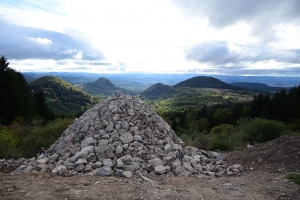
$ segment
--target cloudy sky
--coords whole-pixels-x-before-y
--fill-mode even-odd
[[[10,62],[10,66],[19,71],[80,71],[100,73],[187,73],[233,75],[300,76],[300,0],[178,0],[30,0],[0,0],[0,55],[4,55]]]

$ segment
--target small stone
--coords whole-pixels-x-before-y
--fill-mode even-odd
[[[131,133],[129,132],[128,132],[124,133],[124,134],[120,136],[120,140],[124,143],[122,144],[127,144],[133,141],[133,137]]]
[[[119,154],[123,152],[123,146],[117,146],[115,152],[117,154]]]
[[[121,174],[126,178],[131,178],[133,175],[134,174],[130,171],[125,171]]]
[[[165,166],[161,165],[158,165],[154,167],[154,172],[157,174],[165,174],[167,170]]]

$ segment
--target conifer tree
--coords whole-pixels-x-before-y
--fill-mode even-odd
[[[8,124],[18,117],[20,117],[24,120],[30,120],[35,114],[35,109],[34,104],[33,97],[25,79],[22,74],[9,67],[9,63],[5,57],[1,55],[0,60],[0,111],[1,109],[0,116],[0,124]]]

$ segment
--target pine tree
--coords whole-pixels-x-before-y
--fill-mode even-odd
[[[54,114],[51,112],[46,103],[46,100],[43,91],[40,89],[36,91],[34,91],[34,97],[36,108],[38,112],[39,116],[45,120],[49,120],[54,118]]]
[[[0,124],[8,124],[12,122],[15,118],[20,117],[24,120],[30,120],[34,116],[36,111],[34,105],[33,97],[25,79],[22,74],[9,67],[9,63],[5,57],[1,55],[0,60],[0,118]]]

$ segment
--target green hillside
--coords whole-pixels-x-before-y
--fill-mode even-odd
[[[243,103],[251,101],[253,97],[258,92],[249,89],[238,87],[232,86],[223,82],[218,79],[212,77],[198,76],[193,78],[183,81],[179,83],[174,86],[170,86],[160,83],[158,83],[150,87],[141,93],[139,96],[142,99],[150,105],[157,111],[162,112],[174,110],[181,110],[186,108],[195,107],[200,107],[204,105],[211,106],[217,104],[225,105],[229,106],[235,103]]]
[[[51,76],[44,76],[30,83],[29,86],[32,90],[36,90],[41,89],[44,93],[49,108],[57,114],[67,113],[68,114],[75,113],[83,111],[95,103],[96,103],[96,99],[65,81],[59,78]]]
[[[233,86],[221,81],[220,80],[213,77],[199,76],[195,77],[194,77],[181,82],[175,85],[174,87],[183,87],[202,88],[210,88],[227,89],[237,89],[237,87]]]
[[[116,86],[109,80],[106,78],[102,77],[93,82],[89,82],[82,85],[77,85],[77,87],[86,92],[92,95],[97,96],[104,97],[112,95],[117,95],[121,93],[127,94],[136,95],[136,92],[131,91],[126,89],[121,88]]]
[[[146,96],[148,98],[160,96],[161,97],[166,97],[171,95],[175,93],[176,92],[175,89],[168,85],[162,83],[158,83],[154,85],[153,85],[141,93],[141,95]]]

